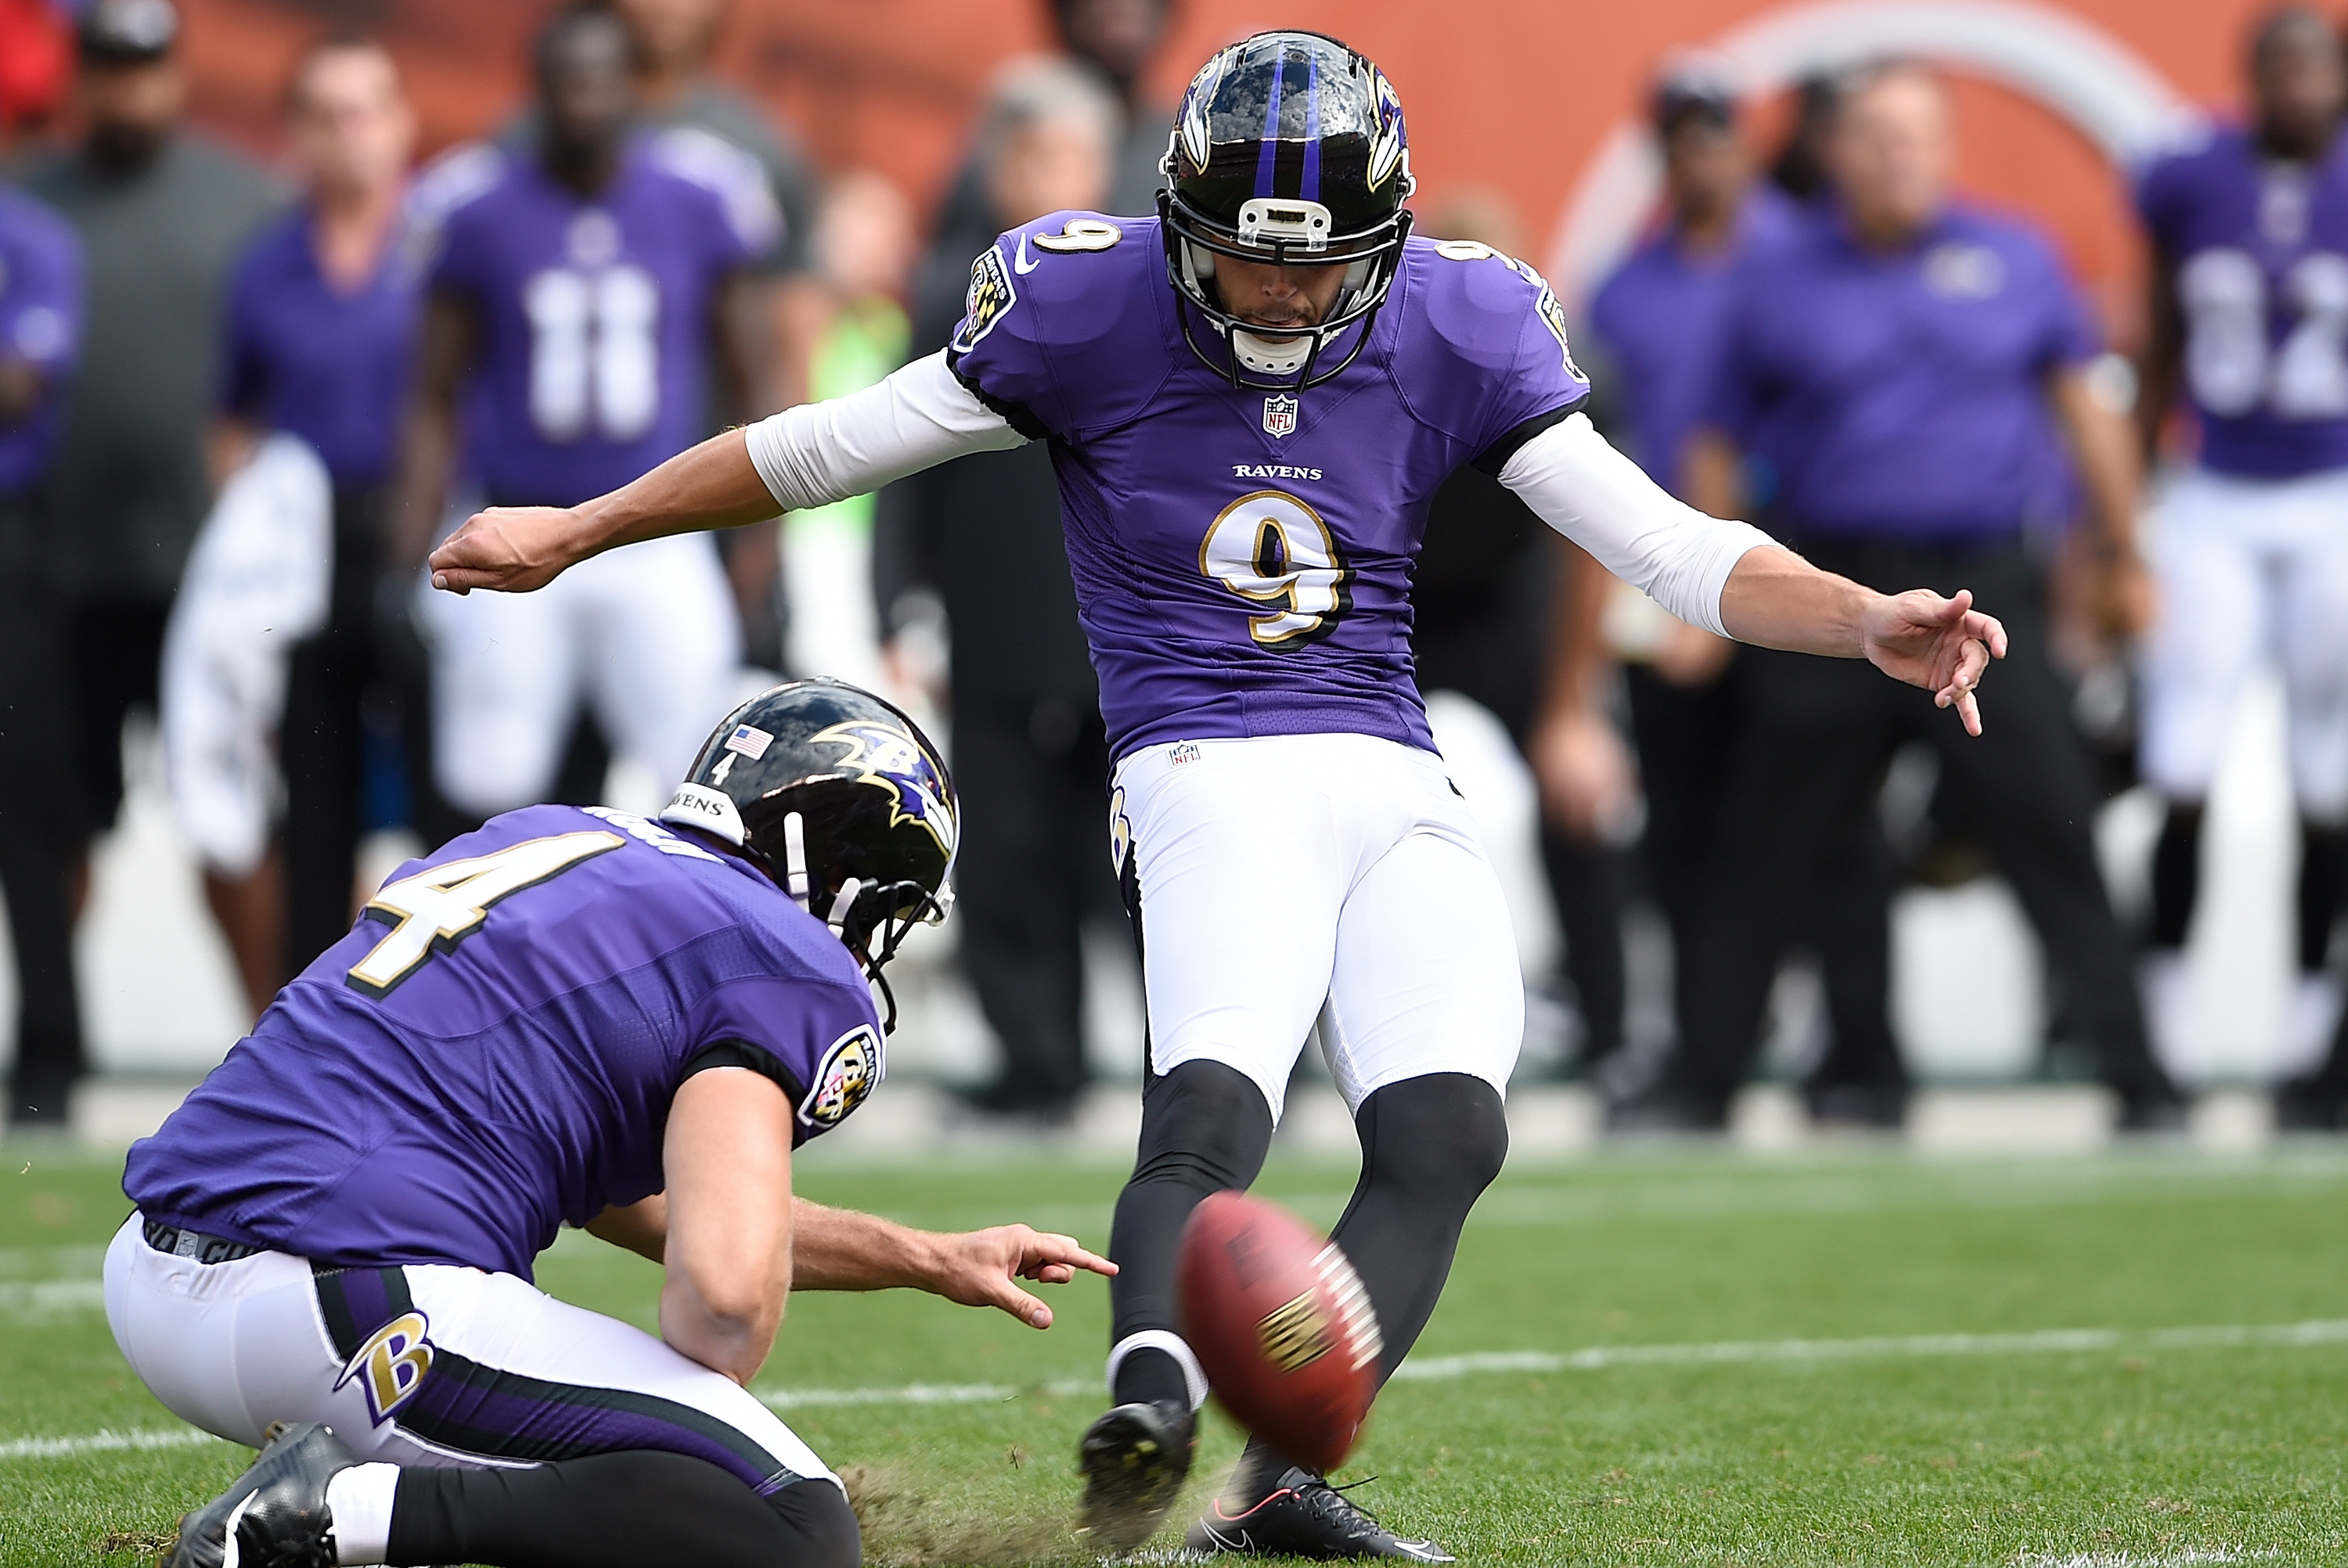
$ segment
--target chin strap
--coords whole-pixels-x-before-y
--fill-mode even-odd
[[[942,921],[951,900],[908,878],[892,884],[863,885],[862,895],[879,897],[889,913],[883,917],[878,934],[880,939],[877,952],[865,952],[850,944],[861,963],[868,979],[879,989],[886,1005],[883,1034],[893,1033],[899,1014],[892,989],[880,971],[895,957],[905,938],[917,925]],[[843,922],[847,912],[835,906],[836,917]],[[851,878],[846,887],[859,887],[859,884]],[[841,925],[835,923],[832,929],[840,933]]]
[[[800,813],[793,812],[786,815],[783,825],[786,855],[787,891],[789,897],[803,908],[809,908],[809,882],[805,841],[804,818]]]

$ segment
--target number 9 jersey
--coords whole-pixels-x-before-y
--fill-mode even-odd
[[[2322,160],[2302,166],[2263,157],[2247,130],[2228,127],[2209,128],[2195,144],[2154,161],[2138,181],[2138,207],[2157,251],[2174,268],[2185,333],[2184,381],[2202,428],[2201,465],[2220,473],[2276,479],[2348,466],[2348,138],[2337,138]]]
[[[1241,388],[1186,342],[1157,220],[1061,212],[1005,234],[976,260],[964,318],[946,354],[954,376],[1024,435],[1051,442],[1079,612],[1093,652],[1112,749],[1118,757],[1162,742],[1349,732],[1433,750],[1412,670],[1408,589],[1431,495],[1457,466],[1472,460],[1494,472],[1532,435],[1563,419],[1589,393],[1570,353],[1556,297],[1532,269],[1473,242],[1409,240],[1387,299],[1364,326],[1362,349],[1334,378],[1303,389]]]

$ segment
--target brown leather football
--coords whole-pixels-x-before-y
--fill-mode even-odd
[[[1178,1276],[1180,1327],[1220,1401],[1235,1420],[1290,1459],[1326,1473],[1350,1452],[1375,1398],[1382,1345],[1373,1305],[1345,1254],[1287,1211],[1243,1193],[1230,1190],[1209,1196],[1195,1209],[1182,1235]]]

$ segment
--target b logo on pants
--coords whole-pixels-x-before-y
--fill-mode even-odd
[[[334,1387],[337,1390],[355,1378],[363,1378],[374,1424],[380,1425],[421,1387],[434,1355],[427,1337],[429,1323],[423,1313],[411,1311],[391,1320],[375,1332],[349,1359]]]

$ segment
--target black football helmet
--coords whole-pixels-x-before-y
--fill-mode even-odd
[[[1184,336],[1202,360],[1238,386],[1279,391],[1312,386],[1339,374],[1360,350],[1371,318],[1391,287],[1413,220],[1404,205],[1415,189],[1401,106],[1388,80],[1372,62],[1334,38],[1301,30],[1260,33],[1218,52],[1185,92],[1162,169],[1169,185],[1158,197],[1169,271],[1179,297],[1204,317],[1224,350],[1220,364],[1201,344],[1185,311]],[[1322,323],[1311,327],[1269,329],[1244,323],[1227,311],[1214,282],[1216,256],[1300,266],[1343,264],[1347,268],[1342,290]],[[1334,365],[1319,364],[1329,345],[1358,325],[1352,346]]]
[[[833,679],[811,679],[771,687],[738,707],[715,728],[660,819],[708,832],[737,846],[800,906],[825,921],[856,956],[889,1002],[887,1027],[894,1029],[896,1005],[880,971],[915,924],[941,922],[952,905],[951,874],[958,840],[958,809],[950,774],[934,747],[903,712],[870,692]]]

